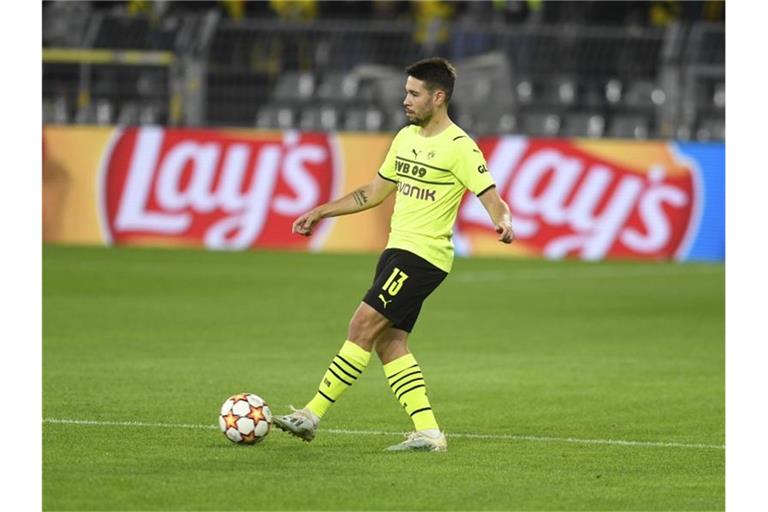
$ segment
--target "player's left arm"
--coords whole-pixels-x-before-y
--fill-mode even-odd
[[[504,243],[509,244],[514,240],[515,236],[512,226],[510,209],[505,201],[501,199],[495,186],[492,186],[477,196],[487,211],[499,236],[498,240]]]
[[[507,244],[511,243],[515,237],[511,222],[511,215],[509,207],[500,197],[493,179],[489,171],[484,156],[475,142],[470,139],[462,138],[456,148],[460,152],[454,173],[464,186],[477,196],[487,211],[499,236],[498,240]]]

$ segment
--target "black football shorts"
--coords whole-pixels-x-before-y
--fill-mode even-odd
[[[423,302],[438,286],[446,278],[447,273],[419,256],[408,251],[394,248],[385,250],[381,255],[377,265],[373,284],[362,300],[375,309],[392,322],[393,327],[407,332],[411,332],[419,315]]]

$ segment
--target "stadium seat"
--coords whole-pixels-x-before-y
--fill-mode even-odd
[[[564,106],[571,106],[575,104],[578,98],[577,97],[578,89],[577,84],[573,79],[567,78],[561,78],[556,83],[559,103]]]
[[[383,128],[384,118],[383,113],[376,108],[372,107],[366,108],[353,108],[346,111],[343,124],[344,130],[349,131],[379,131]]]
[[[486,109],[475,113],[465,112],[458,117],[457,123],[466,131],[471,134],[480,136],[489,135],[515,133],[517,129],[517,119],[515,115],[509,112]]]
[[[139,105],[134,102],[127,102],[121,106],[120,111],[118,115],[117,124],[125,126],[128,125],[134,125],[139,124],[140,110]]]
[[[682,124],[677,127],[675,134],[675,139],[683,141],[689,141],[692,135],[692,131],[690,125],[686,124]]]
[[[281,75],[275,86],[272,98],[284,100],[307,100],[313,96],[315,89],[315,76],[309,72],[286,72]]]
[[[602,115],[585,112],[573,113],[568,115],[565,122],[565,126],[562,134],[565,136],[576,137],[584,137],[597,138],[602,137],[605,129],[605,119]]]
[[[462,129],[471,134],[475,132],[475,124],[476,122],[475,115],[469,111],[463,110],[456,118],[456,122]]]
[[[720,109],[724,109],[726,100],[725,83],[718,83],[715,87],[712,99],[712,102],[715,108]]]
[[[107,125],[112,124],[114,115],[114,108],[111,102],[106,99],[97,99],[84,107],[80,108],[76,115],[75,122],[79,124],[90,124]]]
[[[396,131],[404,127],[407,123],[407,119],[403,110],[402,109],[398,109],[390,112],[388,125],[387,126],[389,131]]]
[[[58,96],[52,99],[43,99],[43,119],[44,123],[65,124],[69,122],[69,112],[67,98],[64,96]]]
[[[301,115],[299,123],[299,128],[303,130],[317,130],[332,131],[337,129],[339,125],[339,113],[335,107],[327,105],[323,106],[310,106],[304,109]]]
[[[291,106],[287,105],[270,104],[260,108],[257,115],[256,126],[265,129],[289,129],[295,126],[297,115],[296,109]]]
[[[376,92],[377,88],[377,84],[373,80],[369,79],[359,79],[357,87],[357,92],[356,96],[358,100],[366,102],[375,102],[377,99]]]
[[[143,125],[162,124],[167,120],[164,119],[165,113],[164,107],[155,102],[145,102],[139,105],[139,123]]]
[[[491,97],[498,108],[509,108],[515,103],[511,78],[512,74],[508,57],[502,52],[497,51],[467,58],[454,63],[457,71],[457,77],[454,89],[454,98],[460,98],[462,107],[468,108],[474,113],[487,106]]]
[[[556,76],[554,77],[548,77],[530,82],[530,96],[528,103],[552,108],[569,107],[576,104],[578,88],[575,80],[567,76]],[[518,92],[524,94],[529,93],[529,88],[524,82],[520,82],[521,88]]]
[[[523,119],[523,132],[528,135],[534,136],[549,137],[558,135],[561,127],[561,117],[552,113],[528,113]]]
[[[609,136],[615,138],[627,138],[644,139],[648,137],[649,133],[649,122],[648,117],[632,115],[615,115],[610,123]]]
[[[532,82],[527,79],[523,79],[516,84],[515,89],[516,98],[519,104],[524,105],[531,104],[534,100],[534,86]]]
[[[497,126],[497,133],[501,134],[505,134],[514,133],[517,131],[517,119],[515,115],[508,113],[504,113],[499,116]]]
[[[725,141],[725,120],[722,118],[708,118],[701,121],[696,132],[696,138],[700,141]]]
[[[359,88],[359,81],[355,75],[349,74],[345,75],[341,73],[334,73],[329,75],[321,82],[316,91],[316,97],[321,100],[326,101],[339,101],[346,102],[356,99]]]
[[[623,95],[623,85],[621,81],[617,79],[610,79],[605,83],[604,88],[604,92],[605,98],[608,104],[615,105],[621,102]]]
[[[487,100],[492,91],[492,85],[491,81],[482,76],[477,76],[471,75],[467,77],[462,76],[460,83],[457,78],[457,83],[454,89],[454,96],[460,98],[463,104],[472,105],[481,105],[487,102]]]
[[[580,83],[581,93],[578,102],[578,107],[588,109],[598,109],[603,108],[606,104],[606,98],[604,93],[601,89],[600,82]]]
[[[646,80],[638,80],[630,84],[624,96],[624,104],[631,107],[646,108],[651,108],[665,104],[666,99],[666,93],[659,87],[655,85],[652,81]]]

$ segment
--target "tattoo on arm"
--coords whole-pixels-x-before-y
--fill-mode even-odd
[[[366,196],[365,192],[362,190],[358,190],[354,192],[353,193],[353,197],[358,206],[362,206],[366,203],[368,202],[368,198]]]

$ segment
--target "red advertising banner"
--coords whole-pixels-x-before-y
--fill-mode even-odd
[[[349,192],[372,179],[383,159],[392,136],[239,130],[189,130],[148,126],[127,128],[45,127],[44,132],[44,238],[50,242],[197,246],[213,249],[275,248],[305,250],[379,251],[386,243],[392,200],[381,207],[355,215],[325,220],[310,239],[290,233],[294,218],[315,206]],[[517,240],[511,247],[498,243],[486,211],[474,196],[466,194],[455,227],[454,240],[458,254],[516,255],[588,259],[623,258],[663,260],[684,258],[699,228],[703,200],[700,164],[673,143],[508,137],[491,137],[478,140],[500,194],[511,207]]]
[[[104,214],[111,244],[130,244],[153,238],[169,238],[214,249],[244,249],[252,247],[305,247],[308,239],[291,235],[291,224],[296,217],[315,206],[332,199],[341,179],[341,167],[333,140],[328,135],[292,132],[257,138],[241,136],[235,133],[200,130],[168,130],[158,127],[129,128],[119,133],[106,159],[103,178]]]
[[[608,257],[655,259],[670,259],[685,251],[698,227],[698,215],[702,200],[696,163],[673,151],[671,144],[654,142],[533,139],[522,137],[493,137],[478,141],[496,181],[499,192],[511,207],[518,242],[528,253],[553,258],[575,257],[594,261]],[[479,201],[466,198],[457,222],[458,232],[469,234],[480,230],[480,238],[492,227]]]

